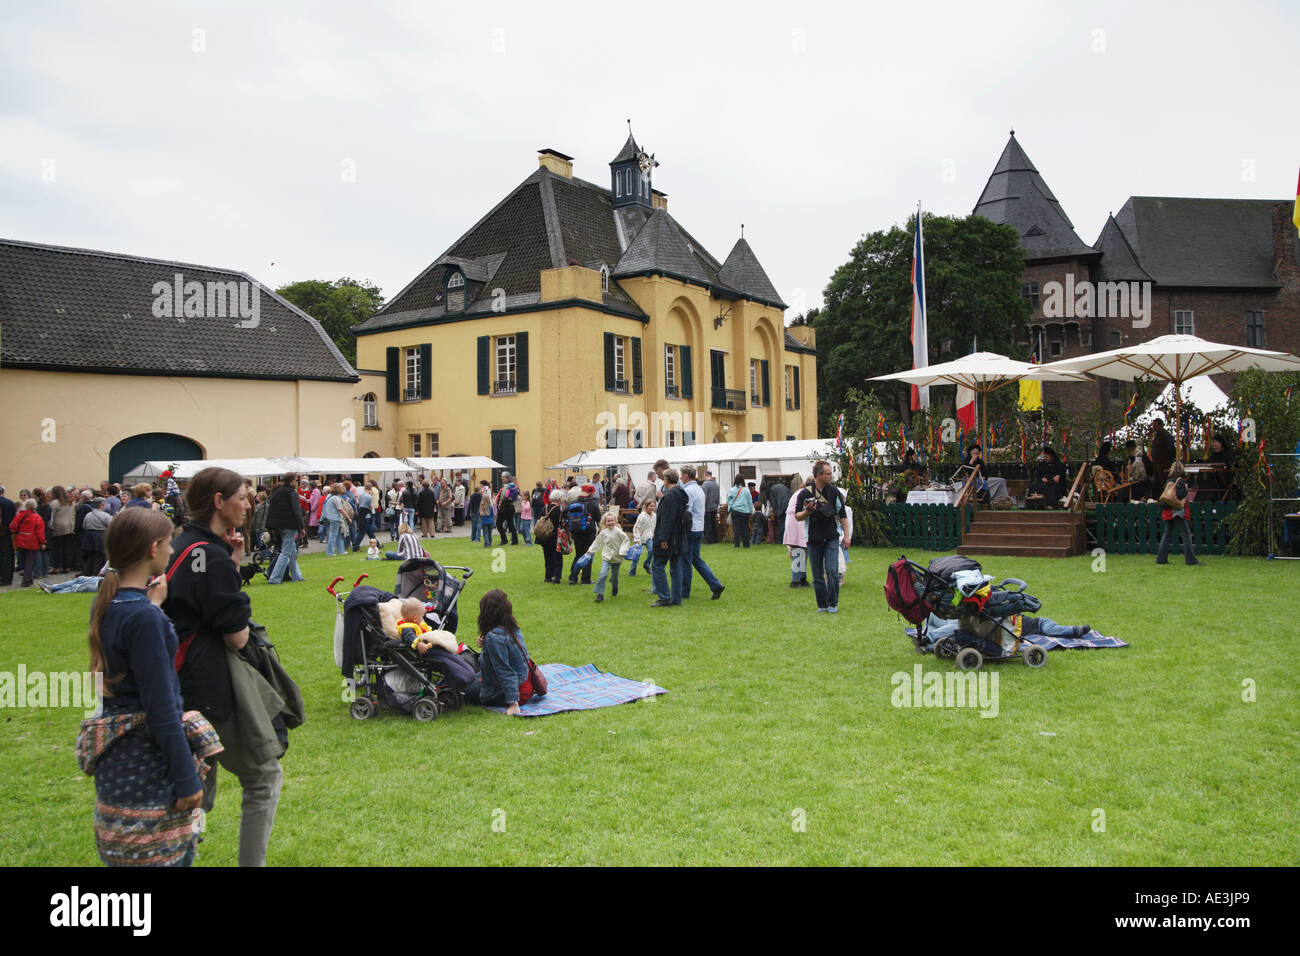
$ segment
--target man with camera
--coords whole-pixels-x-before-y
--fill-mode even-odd
[[[813,572],[813,580],[818,612],[838,613],[839,565],[841,540],[845,548],[849,547],[849,526],[843,493],[833,485],[830,465],[825,461],[817,461],[813,467],[814,485],[799,492],[794,518],[808,521],[808,560]]]

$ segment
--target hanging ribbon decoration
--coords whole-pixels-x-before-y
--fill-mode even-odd
[[[1022,465],[1027,465],[1027,447],[1025,430],[1022,421],[1021,433],[1020,431],[1021,461]]]
[[[1265,441],[1261,438],[1258,446],[1260,470],[1259,477],[1261,487],[1267,491],[1268,483],[1271,482],[1271,470],[1268,464],[1265,452]]]
[[[1294,388],[1294,384],[1286,386],[1283,393],[1286,400],[1287,406],[1289,408]]]
[[[1137,403],[1138,395],[1135,390],[1127,406],[1124,411],[1123,417],[1124,425],[1128,424],[1130,414],[1132,413]]]

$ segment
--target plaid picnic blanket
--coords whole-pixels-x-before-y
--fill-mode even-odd
[[[539,665],[549,684],[549,690],[545,697],[531,699],[520,708],[520,717],[535,717],[570,711],[587,710],[613,706],[667,693],[666,690],[651,683],[634,681],[603,672],[591,664],[577,667],[556,663]],[[504,713],[504,707],[491,707],[495,712]]]
[[[1127,643],[1115,637],[1105,636],[1094,630],[1078,639],[1049,637],[1041,634],[1023,636],[1022,640],[1050,650],[1063,649],[1112,648],[1128,647]],[[906,628],[905,633],[915,640],[916,628]]]

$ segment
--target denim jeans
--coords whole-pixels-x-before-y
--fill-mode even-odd
[[[661,601],[680,606],[682,598],[682,586],[684,555],[667,555],[660,553],[654,556],[652,567],[652,579],[655,592]]]
[[[840,539],[836,538],[825,542],[810,542],[808,546],[808,557],[813,573],[813,584],[818,608],[838,607],[839,578]]]
[[[352,550],[357,551],[361,542],[369,537],[372,533],[371,520],[371,513],[368,511],[359,511],[353,527],[352,542]]]
[[[321,525],[326,528],[326,555],[340,555],[346,552],[342,528],[343,522],[339,520],[324,520]]]
[[[76,593],[97,592],[100,584],[103,579],[98,576],[86,576],[82,575],[68,581],[48,586],[49,593]]]
[[[532,546],[533,542],[532,535],[532,519],[527,519],[520,517],[516,517],[519,532],[523,537],[526,546]]]
[[[681,588],[682,600],[689,599],[694,571],[698,571],[711,591],[716,591],[723,586],[702,558],[700,552],[703,535],[703,530],[699,532],[691,532],[687,534],[687,553],[683,556],[684,568],[682,573],[683,579]]]
[[[281,583],[287,572],[291,581],[302,581],[303,577],[297,564],[297,553],[296,534],[291,530],[285,530],[280,533],[280,553],[269,577],[269,583],[274,584]]]
[[[1165,527],[1158,551],[1157,564],[1167,563],[1168,556],[1175,526],[1178,526],[1182,542],[1185,562],[1188,566],[1197,563],[1193,552],[1191,528],[1185,517],[1179,514],[1164,523]]]
[[[736,512],[729,515],[732,525],[734,547],[739,548],[743,545],[744,548],[749,548],[751,544],[750,539],[750,521],[753,516],[749,513],[742,513]]]
[[[476,513],[468,517],[471,531],[470,541],[478,541],[480,537],[480,530],[481,522],[479,517]]]
[[[492,539],[492,533],[494,525],[494,518],[490,515],[480,516],[480,532],[483,542],[485,548],[491,547]]]
[[[401,512],[401,521],[411,527],[412,531],[418,534],[419,528],[416,523],[415,512],[415,508],[403,508]]]
[[[594,593],[603,598],[606,580],[611,578],[613,591],[617,593],[620,562],[612,563],[602,558],[601,569],[594,586]]]
[[[790,548],[791,554],[792,583],[799,583],[807,580],[807,576],[806,572],[807,566],[807,549],[802,547],[793,546]]]

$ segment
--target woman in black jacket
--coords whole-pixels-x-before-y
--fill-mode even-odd
[[[1045,499],[1043,507],[1058,508],[1060,499],[1067,493],[1066,470],[1053,448],[1045,446],[1038,461],[1033,489]]]
[[[1179,528],[1184,552],[1185,562],[1188,566],[1198,566],[1204,563],[1197,560],[1193,552],[1191,531],[1189,519],[1188,490],[1185,478],[1185,471],[1181,462],[1175,461],[1169,469],[1168,482],[1174,485],[1174,497],[1183,502],[1182,508],[1176,510],[1165,504],[1162,513],[1164,531],[1159,547],[1156,564],[1168,564],[1168,555],[1175,526]]]
[[[425,479],[418,495],[416,507],[424,537],[434,538],[437,512],[437,494],[433,491],[429,480]]]

